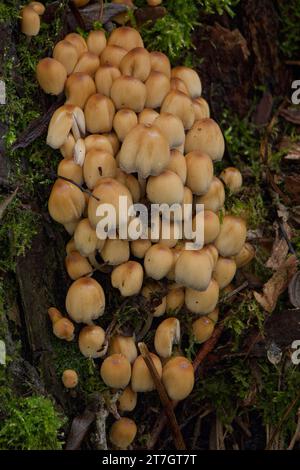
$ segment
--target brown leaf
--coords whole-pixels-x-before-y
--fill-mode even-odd
[[[293,277],[289,285],[288,291],[289,293],[289,299],[292,305],[295,307],[300,309],[300,272],[298,271]]]
[[[66,446],[66,450],[78,450],[88,431],[95,418],[95,413],[87,408],[82,415],[78,416],[73,419],[70,431],[67,440]]]
[[[276,237],[273,245],[271,257],[267,260],[266,266],[271,269],[276,270],[280,267],[286,258],[289,252],[289,248],[288,244],[280,231],[279,225],[276,221],[275,225]],[[283,226],[289,240],[291,239],[292,234],[291,229],[287,223],[283,222]]]
[[[285,178],[284,182],[286,191],[294,198],[292,199],[300,202],[300,175],[296,174],[292,174],[290,175],[285,177]]]
[[[264,126],[268,124],[270,120],[273,106],[273,97],[269,91],[268,91],[263,94],[263,95],[255,111],[255,113],[253,117],[253,122],[258,126]]]
[[[268,313],[272,313],[276,307],[279,296],[285,291],[288,286],[291,279],[295,273],[297,268],[297,260],[296,256],[292,256],[285,260],[274,274],[264,286],[262,294],[254,292],[254,296],[257,301]]]
[[[286,109],[282,109],[279,114],[286,120],[291,123],[300,125],[300,112],[299,108],[290,108]]]

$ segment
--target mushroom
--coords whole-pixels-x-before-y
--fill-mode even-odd
[[[123,58],[120,64],[120,70],[123,75],[127,76],[131,76],[145,82],[148,78],[150,74],[151,68],[149,53],[147,50],[142,47],[136,47],[138,48],[131,49]]]
[[[133,391],[138,392],[149,392],[155,390],[155,385],[149,370],[143,358],[140,354],[136,359],[132,366],[131,387]],[[150,356],[153,362],[158,375],[160,378],[162,375],[162,365],[160,360],[158,356],[150,352]]]
[[[68,290],[66,298],[66,308],[69,315],[76,323],[81,323],[91,324],[93,320],[97,319],[104,314],[105,306],[105,295],[101,285],[95,280],[89,277],[83,277],[73,282]]]
[[[225,148],[225,143],[223,135],[221,130],[217,123],[211,118],[207,118],[205,119],[197,120],[191,128],[187,134],[185,144],[185,152],[188,153],[195,150],[205,153],[209,155],[213,161],[217,161],[222,160],[224,154]]]
[[[133,202],[136,203],[140,201],[141,195],[141,187],[139,182],[137,178],[131,174],[128,174],[118,168],[117,167],[116,174],[116,179],[128,188],[132,196]]]
[[[158,241],[161,244],[166,246],[170,248],[174,248],[176,245],[182,233],[181,220],[179,223],[178,221],[174,222],[170,221],[167,219],[163,219],[161,220],[160,231],[160,237]]]
[[[138,120],[137,116],[135,112],[129,109],[120,109],[115,115],[113,121],[113,127],[120,141],[123,142],[127,134],[138,124]]]
[[[110,440],[113,445],[120,449],[126,449],[134,441],[137,431],[137,427],[134,421],[125,417],[123,417],[116,421],[115,421],[110,430],[109,435]]]
[[[166,276],[172,267],[173,263],[173,254],[170,248],[162,244],[153,244],[146,253],[144,260],[144,266],[147,276],[148,276],[155,280],[159,280]]]
[[[112,31],[108,40],[108,46],[118,46],[122,47],[128,51],[138,47],[144,47],[143,41],[140,34],[136,29],[124,26],[116,29]]]
[[[93,325],[89,325],[91,326],[86,326],[81,329],[78,340],[79,342],[79,347],[80,351],[85,357],[90,358],[97,358],[102,357],[105,352],[105,348],[103,348],[105,341],[105,331],[99,326]]]
[[[106,36],[104,31],[98,30],[93,30],[89,32],[86,42],[89,51],[98,56],[100,56],[104,49],[105,49],[107,41],[106,40]]]
[[[195,289],[201,291],[205,291],[209,286],[211,280],[213,267],[211,258],[208,253],[202,250],[198,251],[190,250],[185,250],[180,253],[175,266],[175,279],[176,283],[192,289]]]
[[[65,340],[69,342],[74,339],[74,332],[75,328],[73,323],[68,319],[62,316],[61,312],[57,308],[52,307],[47,310],[52,323],[53,333],[57,338]]]
[[[90,150],[86,155],[84,163],[83,170],[84,180],[88,188],[92,190],[96,187],[98,183],[101,178],[115,178],[117,170],[117,165],[116,161],[112,155],[106,151],[102,150]]]
[[[213,212],[208,210],[204,210],[203,216],[204,232],[204,245],[209,244],[213,242],[217,237],[220,231],[220,221],[218,215]],[[196,214],[193,219],[193,230],[194,232],[197,226],[197,219],[198,217],[202,217],[202,213],[201,212],[197,214]]]
[[[42,16],[45,12],[45,7],[41,2],[37,1],[31,1],[28,6],[32,8],[39,16]]]
[[[154,301],[156,296],[160,296],[161,292],[161,288],[153,282],[151,281],[152,282],[147,282],[147,283],[143,288],[141,293],[144,298],[153,305],[152,304]],[[163,296],[159,305],[154,308],[153,313],[153,317],[161,317],[159,316],[165,315],[164,314],[166,310],[166,296]]]
[[[115,108],[112,100],[105,96],[98,93],[91,96],[89,98],[85,105],[84,112],[86,123],[87,130],[91,133],[99,133],[110,132],[112,129],[113,120],[115,113]]]
[[[132,390],[130,386],[127,386],[122,393],[118,400],[118,410],[122,412],[130,412],[134,410],[136,406],[137,402],[137,393]]]
[[[68,78],[65,85],[65,92],[67,100],[66,99],[66,104],[71,104],[79,107],[83,109],[89,97],[96,93],[96,88],[95,83],[91,76],[85,73],[72,73]]]
[[[60,162],[57,169],[57,175],[71,180],[77,184],[80,185],[84,184],[83,183],[83,174],[81,166],[77,165],[72,159],[64,159],[60,161]]]
[[[126,136],[121,148],[119,158],[120,168],[129,173],[133,173],[137,172],[141,178],[146,178],[150,175],[160,175],[169,162],[170,158],[170,151],[168,143],[166,139],[158,129],[152,126],[146,126],[142,124],[139,124]]]
[[[184,186],[185,182],[186,184],[187,170],[187,164],[186,159],[182,153],[175,149],[173,149],[172,151],[171,149],[171,154],[169,163],[166,168],[166,169],[171,171],[177,174],[180,178]]]
[[[86,5],[91,1],[89,0],[71,0],[72,2],[73,3],[74,3],[77,8],[78,8],[82,7]]]
[[[148,108],[144,108],[142,112],[139,113],[138,118],[138,122],[139,124],[143,124],[147,126],[151,126],[159,115],[159,113],[153,109]]]
[[[85,160],[86,154],[86,150],[85,143],[84,139],[80,138],[76,141],[74,148],[73,155],[74,163],[82,168]]]
[[[231,167],[227,167],[229,168],[224,169],[220,175],[220,178],[225,184],[231,192],[232,193],[238,193],[241,189],[243,182],[242,176],[240,172],[237,168]]]
[[[28,5],[21,9],[21,29],[22,33],[26,35],[29,38],[33,37],[38,35],[40,30],[40,17],[39,15],[32,6]]]
[[[148,180],[146,189],[148,198],[152,203],[156,204],[160,204],[164,203],[170,205],[183,202],[184,188],[182,181],[179,176],[175,173],[169,170],[163,170],[160,175],[156,176],[150,176]]]
[[[79,59],[80,58],[82,54],[88,51],[88,48],[84,38],[79,34],[77,33],[70,33],[65,36],[65,40],[66,40],[72,44],[73,44],[77,51],[78,55]]]
[[[82,54],[77,63],[74,69],[74,73],[85,73],[91,76],[94,76],[96,72],[100,65],[100,61],[98,56],[95,54],[89,51],[87,51]]]
[[[142,239],[138,239],[131,242],[130,245],[131,254],[135,257],[143,260],[147,251],[152,245],[151,241],[150,240]]]
[[[68,254],[72,252],[72,251],[76,251],[76,247],[75,245],[74,238],[73,239],[72,237],[66,245],[66,254]]]
[[[137,295],[140,291],[142,287],[143,281],[143,268],[138,262],[134,261],[128,261],[116,267],[113,271],[111,275],[111,281],[113,287],[118,289],[123,297],[127,297]]]
[[[44,58],[39,61],[36,68],[36,74],[38,82],[41,87],[45,93],[54,95],[58,95],[63,92],[66,80],[67,80],[67,72],[64,66],[59,61],[52,58]]]
[[[185,305],[191,312],[196,314],[205,315],[211,312],[215,309],[218,302],[219,296],[219,285],[213,278],[208,287],[205,291],[201,291],[188,288],[185,291]]]
[[[74,45],[66,40],[60,40],[55,46],[53,52],[53,58],[59,62],[63,65],[68,75],[69,75],[73,72],[76,65],[78,61],[78,54],[77,50]]]
[[[72,159],[73,157],[75,145],[76,143],[72,133],[69,133],[65,141],[61,147],[60,146],[60,151],[62,155],[65,159]]]
[[[171,69],[170,62],[167,56],[161,52],[159,51],[151,51],[150,54],[151,70],[153,71],[160,72],[164,74],[170,79],[171,75]]]
[[[74,235],[74,242],[76,249],[83,256],[88,256],[93,253],[94,253],[96,249],[99,249],[103,247],[104,242],[101,242],[97,237],[96,231],[91,226],[88,218],[83,218],[78,224],[75,230]]]
[[[206,316],[202,316],[195,321],[193,322],[192,327],[193,336],[198,343],[203,343],[207,341],[211,336],[213,333],[215,324],[214,323],[210,318]]]
[[[179,344],[180,340],[180,323],[178,319],[173,317],[169,317],[160,323],[155,333],[154,344],[155,349],[158,355],[162,358],[167,358],[171,357],[174,344]]]
[[[130,382],[131,374],[131,367],[130,363],[126,357],[121,354],[112,354],[105,359],[102,364],[100,370],[100,374],[102,379],[107,386],[116,389],[125,389]]]
[[[223,219],[221,226],[220,232],[217,238],[214,243],[219,252],[221,256],[226,258],[237,255],[240,252],[244,245],[246,240],[247,230],[245,221],[242,218],[229,215],[226,215]]]
[[[176,90],[173,90],[169,92],[164,101],[161,108],[161,112],[165,112],[173,114],[181,119],[185,130],[191,129],[194,123],[195,119],[195,114],[193,104],[191,100],[188,96],[181,92]]]
[[[112,0],[112,3],[119,4],[127,7],[128,8],[124,11],[118,14],[114,15],[112,19],[113,19],[114,23],[121,25],[125,25],[130,21],[129,14],[130,10],[134,9],[134,5],[133,1],[135,0]]]
[[[179,66],[172,69],[171,74],[171,78],[178,78],[183,81],[188,91],[191,98],[196,98],[200,97],[202,92],[202,88],[201,81],[197,73],[192,69],[188,67],[183,66]]]
[[[62,375],[62,380],[63,384],[67,389],[71,389],[75,388],[78,384],[79,378],[78,380],[78,375],[76,371],[71,369],[68,369],[64,371]]]
[[[112,266],[117,266],[128,261],[130,257],[130,252],[129,243],[127,240],[115,239],[106,239],[104,246],[101,251],[101,256],[104,262]]]
[[[93,134],[88,136],[85,138],[85,143],[86,153],[87,153],[93,150],[101,150],[109,153],[113,155],[114,154],[114,150],[112,144],[110,140],[107,136],[97,134]]]
[[[88,275],[92,273],[93,272],[93,268],[92,267],[86,258],[82,256],[79,252],[75,251],[73,251],[65,257],[65,264],[67,272],[69,276],[72,280],[75,280]]]
[[[185,133],[183,125],[181,120],[176,116],[169,113],[161,113],[154,122],[153,125],[158,128],[168,141],[171,149],[179,148],[185,141]]]
[[[195,117],[196,121],[199,120],[203,119],[210,118],[210,113],[209,106],[205,99],[201,97],[199,97],[192,100],[194,108],[195,113]]]
[[[115,156],[118,152],[120,148],[120,143],[117,136],[114,132],[109,132],[111,133],[103,134],[103,137],[107,138],[111,145],[113,149],[113,155]]]
[[[162,372],[162,381],[171,400],[177,401],[185,399],[191,392],[194,386],[194,370],[192,365],[188,359],[182,356],[178,356],[170,359],[164,366]]]
[[[65,229],[68,233],[69,235],[73,235],[77,226],[79,222],[79,220],[76,220],[63,224]]]
[[[223,184],[217,177],[213,177],[211,184],[207,192],[203,195],[196,197],[196,204],[203,204],[205,210],[214,212],[218,212],[224,206],[225,198],[225,192]]]
[[[215,325],[217,323],[219,316],[219,309],[217,306],[212,312],[207,315],[207,317],[213,321]],[[200,317],[203,318],[205,317]]]
[[[116,354],[120,354],[126,357],[130,364],[134,362],[137,357],[137,350],[135,342],[134,337],[117,335],[111,338],[109,342],[109,346],[108,353],[110,355]]]
[[[210,187],[213,180],[213,176],[214,172],[213,165],[212,161],[208,155],[199,151],[192,151],[186,155],[187,174],[186,185],[190,188],[193,193],[197,195],[201,195],[207,193]]]
[[[253,246],[249,243],[245,243],[244,245],[238,254],[233,257],[234,260],[238,269],[250,263],[255,256],[255,250]]]
[[[63,105],[56,110],[52,116],[48,129],[47,140],[47,144],[54,149],[61,148],[67,139],[71,129],[76,132],[84,134],[85,132],[85,122],[84,115],[81,109],[72,105]],[[80,138],[80,136],[74,136],[75,140],[79,140],[76,137]]]
[[[227,258],[219,257],[213,272],[213,277],[217,282],[219,286],[220,289],[222,289],[229,285],[232,281],[236,273],[236,269],[237,269],[235,261],[233,259]]]
[[[204,246],[202,250],[203,252],[207,253],[211,260],[211,261],[213,268],[215,267],[218,260],[219,256],[218,250],[216,248],[213,244],[209,244],[205,246]]]
[[[184,288],[181,287],[176,284],[170,289],[166,297],[166,308],[167,312],[176,312],[180,310],[184,304],[185,294]]]
[[[115,79],[111,87],[111,98],[113,101],[117,110],[127,108],[132,110],[137,113],[141,112],[145,106],[147,91],[146,87],[144,83],[138,79],[130,76],[121,76]]]
[[[172,77],[170,81],[171,90],[176,90],[181,92],[187,95],[189,95],[189,92],[184,82],[180,79],[176,77]]]
[[[147,96],[145,106],[149,108],[160,108],[165,98],[170,91],[170,82],[168,77],[164,74],[160,72],[154,71],[150,71],[150,58],[149,61],[149,72],[148,77],[145,82],[146,87],[147,91]]]
[[[173,257],[173,264],[171,269],[166,276],[168,280],[175,281],[175,269],[176,263],[180,255],[184,250],[184,248],[182,244],[178,244],[170,251],[172,251]]]
[[[80,219],[83,213],[85,206],[85,199],[81,190],[74,184],[61,179],[57,179],[52,188],[48,203],[48,209],[51,217],[57,222],[63,224],[63,225]]]
[[[100,58],[100,60],[101,66],[106,65],[110,65],[119,68],[121,63],[122,59],[126,56],[127,52],[123,47],[113,46],[107,46],[102,52]]]

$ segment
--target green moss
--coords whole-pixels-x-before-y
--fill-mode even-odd
[[[289,0],[288,2],[284,0],[278,0],[278,4],[279,14],[281,25],[281,39],[279,44],[281,50],[285,57],[290,58],[298,59],[298,54],[300,47],[299,27],[300,17],[300,4],[298,0]]]
[[[238,195],[229,195],[226,199],[225,205],[227,210],[232,214],[241,217],[245,219],[247,223],[247,227],[250,229],[255,229],[264,223],[267,215],[267,211],[264,200],[261,193],[256,191],[254,187],[253,194],[249,195],[247,191]]]

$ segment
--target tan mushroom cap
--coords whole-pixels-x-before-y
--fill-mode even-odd
[[[154,122],[153,125],[159,129],[168,141],[171,149],[175,149],[185,143],[185,133],[184,128],[182,122],[179,117],[169,113],[161,113]]]
[[[197,342],[201,343],[205,342],[210,338],[213,333],[215,325],[215,324],[210,318],[206,316],[201,317],[192,323],[192,329],[193,335]]]
[[[78,380],[78,375],[76,371],[71,369],[68,369],[64,371],[62,375],[62,380],[63,384],[67,389],[71,389],[75,388],[78,384],[79,378]]]
[[[104,262],[112,266],[117,266],[128,261],[130,257],[130,248],[128,240],[114,239],[106,239],[104,246],[101,251],[101,256]]]
[[[216,324],[219,318],[219,308],[217,307],[213,310],[214,311],[210,313],[206,316],[214,322],[214,324]],[[203,318],[202,316],[201,318]]]
[[[112,154],[106,151],[102,150],[90,150],[86,155],[84,163],[83,170],[84,180],[88,188],[92,190],[96,187],[98,183],[101,178],[113,178],[116,176],[117,168],[117,164]]]
[[[131,254],[135,257],[143,260],[147,251],[152,245],[151,241],[150,240],[142,239],[137,239],[139,240],[135,240],[130,243],[130,248]]]
[[[100,61],[99,57],[95,54],[89,51],[87,51],[82,54],[77,63],[74,69],[74,73],[85,73],[93,77],[98,69],[100,65]]]
[[[167,276],[166,276],[168,280],[173,281],[175,281],[175,269],[176,263],[180,255],[184,250],[184,246],[181,244],[179,243],[171,250],[173,255],[173,262],[171,270],[168,272]]]
[[[185,250],[180,253],[175,266],[175,279],[176,283],[192,289],[195,289],[201,291],[205,291],[208,287],[210,283],[212,275],[212,261],[210,256],[205,251],[201,250],[199,251]]]
[[[162,373],[162,381],[171,400],[177,401],[185,399],[191,392],[194,386],[194,373],[193,366],[187,358],[181,356],[177,356],[172,358],[164,365]]]
[[[170,82],[168,77],[164,74],[160,72],[155,71],[151,71],[151,72],[145,82],[146,87],[147,91],[147,96],[145,106],[149,108],[154,108],[152,109],[160,108],[165,98],[170,91]],[[150,58],[149,60],[149,66],[150,64]]]
[[[128,52],[122,47],[114,46],[107,46],[102,52],[100,58],[100,60],[101,66],[110,65],[119,68],[122,60]]]
[[[150,74],[151,69],[150,56],[148,51],[142,47],[138,47],[129,51],[123,58],[120,64],[120,70],[123,75],[127,76],[131,76],[145,82],[148,78]]]
[[[100,30],[93,30],[89,32],[86,42],[89,51],[97,55],[98,56],[100,56],[104,49],[105,49],[107,41],[106,39],[105,32]]]
[[[124,185],[128,188],[132,196],[133,202],[136,203],[140,201],[141,197],[141,186],[137,178],[131,174],[128,174],[123,171],[119,168],[117,168],[116,174],[115,178]]]
[[[237,269],[235,261],[233,259],[227,258],[219,257],[213,272],[213,277],[217,282],[219,286],[220,289],[222,289],[229,285],[232,281],[236,273],[236,269]]]
[[[81,166],[76,164],[73,159],[64,159],[60,161],[60,162],[57,169],[57,175],[63,177],[70,179],[79,185],[83,185],[83,174]]]
[[[187,172],[187,164],[186,159],[182,153],[175,149],[174,148],[171,152],[170,160],[166,168],[166,169],[171,171],[177,174],[180,178],[184,186],[186,182]]]
[[[77,226],[79,222],[79,220],[75,220],[70,222],[69,222],[65,224],[64,225],[65,230],[67,231],[69,235],[73,235]]]
[[[83,109],[89,97],[96,93],[96,88],[95,83],[91,76],[85,73],[72,73],[68,78],[66,82],[65,89],[66,99],[67,97],[66,103],[74,105],[79,107]]]
[[[186,155],[187,174],[186,185],[190,188],[193,193],[197,195],[201,195],[207,193],[213,180],[213,176],[214,172],[213,164],[211,158],[206,154],[199,151],[192,151]]]
[[[144,110],[138,114],[138,122],[139,124],[143,124],[147,126],[151,126],[159,115],[159,113],[153,109],[149,108],[144,108]]]
[[[227,167],[229,168],[224,169],[220,175],[220,178],[232,193],[237,193],[241,190],[243,182],[243,180],[242,176],[240,172],[237,168],[231,167]]]
[[[138,124],[138,120],[137,116],[135,112],[129,109],[120,109],[115,115],[113,121],[113,127],[120,141],[123,142],[127,134]]]
[[[99,241],[95,229],[91,227],[90,223],[88,218],[83,218],[78,224],[75,230],[74,235],[74,244],[76,248],[82,256],[88,256],[93,253],[98,247]]]
[[[73,282],[68,291],[66,298],[66,308],[69,315],[76,323],[82,323],[91,324],[91,322],[104,314],[105,306],[105,294],[100,284],[95,280],[89,277],[84,277]]]
[[[86,121],[86,125],[87,129],[90,133],[99,133],[110,132],[112,128],[113,119],[115,114],[115,108],[113,102],[107,97],[98,93],[90,96],[85,106],[84,111]]]
[[[67,243],[65,248],[66,252],[66,254],[68,254],[72,252],[72,251],[76,251],[76,247],[75,245],[74,238],[71,238],[68,243]]]
[[[182,233],[182,222],[173,222],[166,219],[162,219],[161,221],[160,228],[160,236],[158,242],[161,244],[166,246],[170,248],[174,248],[176,245],[179,239],[181,239]]]
[[[97,91],[97,92],[106,96],[110,98],[111,96],[111,89],[114,81],[121,76],[121,74],[118,68],[111,65],[105,65],[100,67],[99,68],[95,75],[95,80]]]
[[[185,130],[191,129],[194,123],[195,119],[195,114],[193,104],[191,100],[188,96],[181,92],[176,90],[173,90],[169,92],[164,101],[161,108],[161,112],[164,112],[173,114],[181,119]]]
[[[121,354],[112,354],[105,359],[102,364],[100,370],[100,374],[105,384],[109,387],[116,389],[124,389],[129,384],[131,376],[131,367],[130,363],[126,357]]]
[[[226,215],[223,219],[221,226],[220,233],[215,241],[215,245],[219,252],[221,256],[225,257],[229,257],[237,255],[241,250],[245,244],[247,233],[246,223],[242,218],[229,215]]]
[[[175,173],[169,170],[163,170],[160,175],[156,176],[150,176],[148,180],[146,190],[148,199],[153,203],[160,204],[164,203],[170,205],[178,203],[182,203],[184,195],[184,187],[182,181],[179,176]]]
[[[213,242],[217,237],[220,231],[220,221],[218,215],[212,211],[204,210],[203,216],[204,230],[204,244],[209,244]],[[202,216],[202,214],[201,213],[194,215],[193,222],[193,230],[194,232],[196,228],[197,218]]]
[[[114,150],[112,144],[110,140],[107,136],[98,134],[91,134],[85,138],[85,143],[86,153],[87,153],[93,150],[101,150],[109,153],[113,155],[114,154]]]
[[[55,46],[53,52],[53,58],[61,63],[64,67],[68,76],[73,72],[76,65],[78,61],[78,54],[77,50],[74,45],[66,40],[60,40]]]
[[[173,317],[169,317],[161,322],[157,329],[156,329],[154,341],[154,346],[157,353],[161,358],[167,358],[171,357],[174,344],[179,344],[180,340],[180,323],[178,319]]]
[[[63,157],[64,158],[68,159],[72,159],[74,154],[75,143],[76,143],[74,138],[71,132],[70,132],[67,137],[65,141],[61,147],[60,146],[60,151]]]
[[[223,208],[225,200],[225,192],[223,183],[217,177],[213,177],[211,184],[207,192],[203,195],[196,197],[196,204],[204,204],[204,209],[208,211],[217,212]]]
[[[51,217],[57,222],[62,224],[66,224],[80,219],[83,213],[85,206],[85,199],[81,190],[73,184],[61,179],[57,179],[52,188],[48,203],[48,209]]]
[[[143,82],[136,78],[128,76],[121,76],[115,79],[112,85],[111,90],[111,98],[113,101],[117,110],[122,109],[130,109],[137,113],[139,113],[144,109],[146,100],[147,92],[146,86]]]
[[[39,34],[40,28],[40,17],[38,13],[30,6],[29,5],[22,8],[21,13],[21,29],[22,33],[29,37],[37,36]]]
[[[118,410],[122,412],[130,412],[134,410],[137,404],[137,393],[132,390],[130,386],[127,386],[122,393],[118,400]]]
[[[75,280],[88,275],[92,273],[93,269],[88,260],[84,257],[77,251],[73,251],[65,257],[65,264],[67,272],[69,276],[72,280]]]
[[[156,301],[156,296],[160,295],[161,291],[161,288],[152,281],[150,282],[148,281],[146,285],[143,287],[142,292],[142,296],[146,299],[152,304],[155,299]],[[155,317],[159,317],[163,315],[166,311],[166,296],[165,296],[161,298],[161,303],[157,306],[154,308],[153,315]]]
[[[171,75],[171,67],[170,62],[167,56],[163,53],[159,51],[151,51],[150,54],[151,70],[163,73],[170,79]]]
[[[113,30],[108,40],[108,46],[119,46],[124,48],[128,51],[138,47],[144,47],[143,41],[140,34],[136,29],[124,26]]]
[[[66,80],[67,80],[67,72],[64,66],[58,61],[52,58],[44,58],[39,61],[37,65],[36,72],[37,79],[39,84],[45,93],[54,95],[58,95],[63,92]]]
[[[134,421],[128,418],[122,417],[117,421],[113,424],[110,430],[109,437],[112,444],[118,448],[122,449],[126,449],[134,441],[137,431],[137,427]]]
[[[245,243],[240,252],[236,255],[233,258],[236,264],[237,268],[240,268],[250,263],[255,256],[255,248],[249,243]]]
[[[194,108],[195,113],[195,117],[196,121],[199,120],[203,119],[210,118],[210,111],[209,106],[206,100],[202,97],[199,97],[192,100]]]
[[[80,34],[76,33],[70,33],[65,36],[65,40],[66,40],[72,44],[73,44],[76,49],[77,49],[78,57],[80,58],[82,54],[88,51],[87,45],[84,39]]]
[[[211,312],[215,309],[219,299],[219,285],[213,278],[208,287],[205,291],[200,291],[188,288],[186,289],[185,294],[185,305],[191,312],[196,314],[205,315]]]
[[[167,312],[176,312],[180,310],[184,304],[185,295],[185,291],[183,287],[180,287],[175,284],[175,287],[172,287],[170,291],[168,293],[166,297],[166,308]]]
[[[138,355],[134,337],[128,336],[116,335],[111,338],[109,342],[108,354],[111,355],[116,354],[120,354],[126,357],[128,361],[132,364],[134,362]]]
[[[176,77],[172,77],[170,81],[171,90],[176,90],[181,92],[187,95],[189,95],[189,93],[187,88],[184,82],[180,79]]]
[[[166,276],[172,267],[173,263],[173,254],[170,248],[162,244],[153,244],[146,253],[144,260],[144,267],[147,275],[155,280],[159,280]]]
[[[113,150],[113,154],[115,157],[120,148],[120,143],[117,136],[114,132],[110,132],[110,133],[103,134],[103,137],[105,137],[108,139],[112,146]]]
[[[58,149],[62,147],[68,138],[71,129],[77,133],[85,133],[85,121],[83,112],[80,108],[72,105],[63,105],[56,110],[52,115],[48,129],[47,140],[47,145],[55,149]],[[75,140],[79,140],[80,136],[76,136]]]
[[[172,69],[171,74],[171,78],[178,78],[182,80],[186,86],[188,90],[190,97],[194,99],[200,97],[202,92],[202,87],[200,78],[197,73],[192,69],[188,67],[183,66],[179,66]]]
[[[225,143],[223,135],[221,130],[218,124],[214,120],[210,118],[205,119],[197,120],[187,134],[186,138],[185,147],[185,152],[188,153],[192,151],[197,150],[205,153],[209,155],[213,161],[217,161],[222,160],[224,154],[225,148]]]
[[[137,295],[140,291],[142,287],[143,281],[143,268],[138,262],[134,261],[129,261],[116,267],[113,271],[111,275],[111,281],[113,287],[118,289],[123,297],[127,297]]]
[[[31,1],[28,6],[32,8],[39,16],[41,16],[45,13],[45,9],[46,9],[44,5],[40,2],[36,1]]]
[[[149,370],[143,358],[140,354],[136,359],[132,366],[131,387],[133,391],[138,392],[149,392],[155,390],[155,385]],[[150,356],[153,362],[159,376],[160,378],[162,375],[162,365],[160,360],[158,356],[150,352]]]
[[[74,332],[75,328],[73,323],[67,318],[62,316],[58,309],[52,307],[47,310],[52,323],[53,333],[57,338],[65,340],[69,342],[74,339]]]
[[[105,331],[99,326],[93,325],[89,325],[91,326],[86,326],[81,329],[78,340],[79,342],[79,347],[80,351],[85,357],[92,358],[98,358],[103,356],[103,348],[105,341]]]

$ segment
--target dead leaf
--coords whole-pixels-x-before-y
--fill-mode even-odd
[[[300,272],[298,271],[293,277],[289,285],[288,291],[289,293],[289,299],[292,305],[297,308],[300,308]]]
[[[279,114],[286,120],[291,123],[300,125],[300,112],[299,108],[290,108],[286,109],[282,109]]]
[[[279,225],[276,221],[274,225],[275,227],[276,235],[272,250],[272,253],[266,264],[267,267],[273,270],[277,270],[283,263],[287,256],[289,251],[289,247],[287,242],[280,231]],[[292,233],[291,229],[287,223],[283,222],[283,226],[289,240],[291,239]]]
[[[300,202],[300,175],[296,174],[292,174],[290,175],[285,177],[284,182],[286,191],[291,195],[294,201],[299,202]]]
[[[5,198],[0,204],[0,220],[2,219],[6,210],[15,197],[18,191],[18,188],[16,188],[14,192],[10,195]]]
[[[271,116],[273,105],[273,98],[272,94],[268,91],[263,94],[263,95],[255,111],[253,119],[254,124],[258,126],[265,126],[269,123]]]
[[[288,286],[291,279],[295,273],[297,268],[297,260],[296,256],[292,256],[285,260],[274,274],[264,286],[263,289],[263,293],[254,292],[254,296],[257,301],[268,313],[272,313],[276,307],[279,296],[285,291]]]
[[[91,425],[95,419],[95,413],[87,408],[82,415],[78,416],[73,419],[70,431],[67,440],[66,446],[66,450],[77,450],[80,448],[81,444],[85,437]]]

